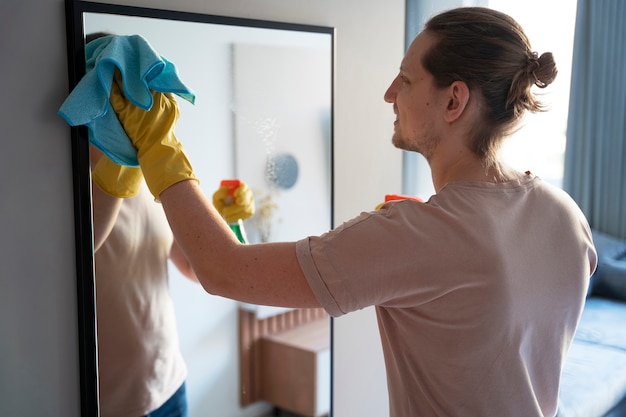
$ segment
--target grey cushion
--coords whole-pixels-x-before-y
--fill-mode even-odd
[[[582,341],[578,341],[572,345],[563,368],[561,380],[558,417],[602,417],[614,407],[626,394],[626,353],[606,346]]]
[[[587,299],[584,311],[562,372],[558,417],[606,417],[608,412],[626,396],[626,326],[626,302],[592,297]]]
[[[581,341],[598,344],[602,344],[620,351],[626,356],[626,302],[598,297],[591,297],[586,300],[585,306],[575,336],[575,341]]]
[[[589,294],[618,299],[621,300],[626,300],[626,240],[617,238],[607,234],[594,230],[593,233],[594,244],[598,254],[598,265],[596,270],[591,279],[589,290]]]
[[[606,258],[611,258],[613,259],[623,257],[626,253],[626,240],[615,237],[603,232],[593,230],[592,233],[594,244],[598,253],[599,257]]]

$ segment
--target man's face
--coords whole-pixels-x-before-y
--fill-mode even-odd
[[[384,97],[388,103],[392,103],[396,117],[392,142],[398,148],[421,153],[426,159],[430,159],[440,139],[438,127],[440,122],[439,111],[442,107],[443,96],[441,91],[436,89],[433,76],[422,67],[420,59],[434,41],[433,36],[423,31],[412,43],[402,62],[398,76],[393,80]]]

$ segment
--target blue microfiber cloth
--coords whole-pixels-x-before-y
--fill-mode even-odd
[[[153,100],[150,90],[161,92],[173,93],[193,104],[196,96],[179,78],[175,65],[157,53],[141,35],[120,36],[115,35],[102,37],[89,42],[85,47],[86,63],[86,73],[63,103],[58,112],[71,126],[86,125],[89,129],[89,141],[117,164],[138,167],[137,152],[126,134],[109,102],[111,87],[116,67],[121,73],[124,93],[131,103],[146,110],[152,108]]]

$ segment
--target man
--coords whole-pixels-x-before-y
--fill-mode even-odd
[[[321,237],[309,237],[296,242],[241,245],[197,185],[193,171],[172,131],[178,112],[175,100],[155,92],[156,105],[148,113],[132,105],[114,85],[110,101],[138,152],[138,159],[151,192],[161,201],[176,238],[206,291],[250,303],[296,307],[324,307],[333,317],[375,305],[385,355],[391,416],[552,416],[556,415],[560,370],[581,313],[590,274],[597,264],[589,226],[576,204],[562,191],[551,187],[529,172],[518,172],[505,166],[498,158],[498,146],[525,113],[544,110],[530,89],[549,85],[557,74],[552,54],[534,54],[521,27],[507,15],[485,8],[456,8],[433,17],[411,45],[384,99],[393,105],[395,115],[393,145],[423,154],[429,163],[436,192],[427,202],[403,201],[386,203],[380,210],[362,214]]]

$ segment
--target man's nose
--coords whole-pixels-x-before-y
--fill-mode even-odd
[[[384,100],[389,103],[393,103],[395,101],[396,95],[396,86],[395,88],[397,77],[391,84],[386,91],[384,95]]]

